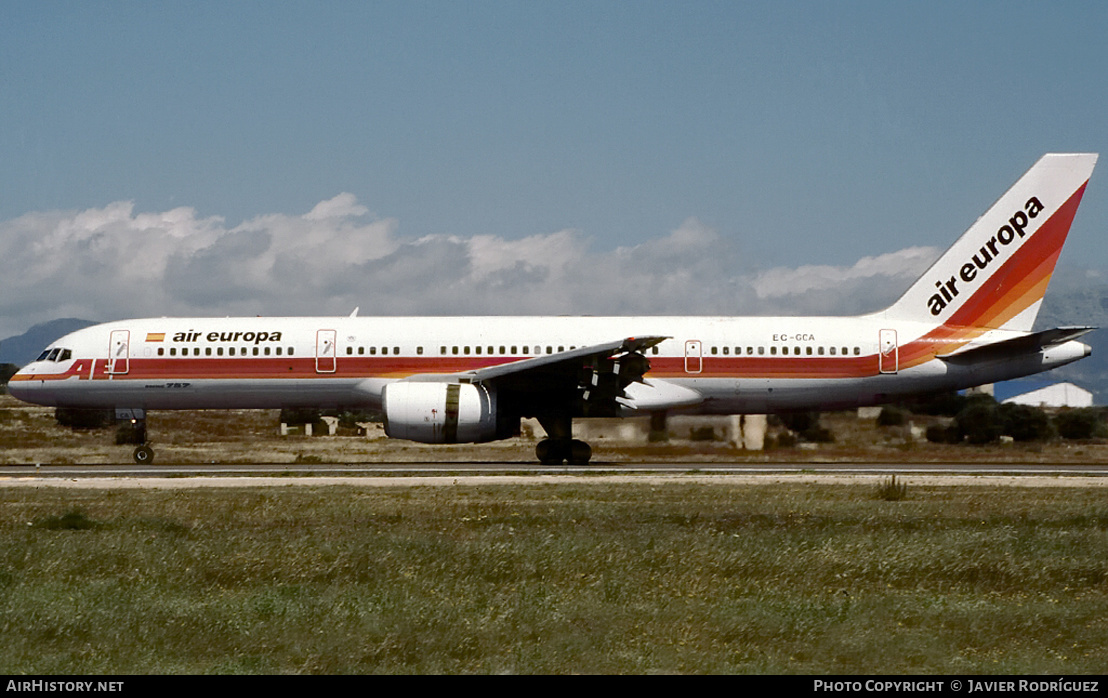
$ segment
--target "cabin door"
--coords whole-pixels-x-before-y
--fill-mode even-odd
[[[110,336],[109,357],[107,367],[107,373],[110,375],[123,375],[129,372],[129,330],[113,330]]]
[[[685,367],[686,373],[700,374],[702,370],[702,344],[700,340],[687,340],[685,343]]]
[[[336,371],[336,330],[317,330],[316,353],[316,369],[317,373],[332,373]]]
[[[880,329],[879,346],[879,373],[894,374],[898,372],[898,347],[896,330],[890,329]]]

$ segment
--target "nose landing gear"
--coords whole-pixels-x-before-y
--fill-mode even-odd
[[[134,461],[139,464],[152,464],[154,456],[154,452],[147,439],[145,413],[144,409],[122,408],[116,408],[116,417],[120,422],[120,428],[117,437],[117,443],[127,443],[138,444],[132,454]]]

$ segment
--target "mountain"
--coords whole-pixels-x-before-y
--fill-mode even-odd
[[[48,344],[69,333],[96,324],[92,321],[73,318],[63,318],[36,325],[23,334],[5,339],[0,341],[0,364],[9,363],[24,366],[36,358]]]

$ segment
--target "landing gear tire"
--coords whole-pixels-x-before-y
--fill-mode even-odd
[[[536,446],[536,456],[542,465],[559,465],[565,462],[567,449],[563,446],[563,442],[553,439],[545,439]]]
[[[150,464],[153,462],[154,454],[153,449],[146,445],[140,445],[134,449],[133,454],[134,461],[139,464]]]
[[[587,465],[591,458],[591,447],[585,442],[575,439],[570,441],[569,446],[569,455],[568,460],[571,465]]]
[[[591,447],[585,442],[579,440],[545,439],[536,446],[536,456],[542,465],[560,465],[565,462],[574,465],[587,465],[591,457]]]

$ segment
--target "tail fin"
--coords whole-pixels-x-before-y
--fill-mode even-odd
[[[951,326],[1030,331],[1089,178],[1098,158],[1098,154],[1046,154],[969,228],[885,313],[886,317],[922,321]]]

